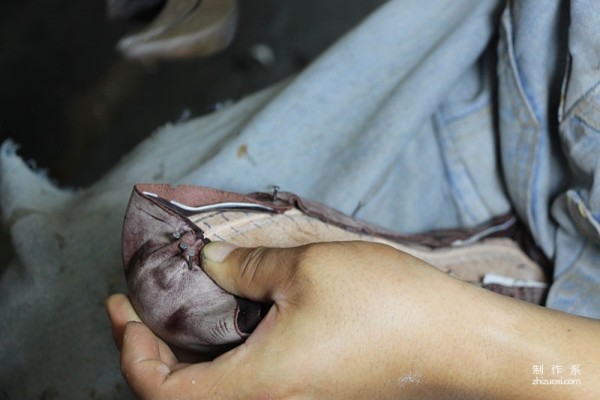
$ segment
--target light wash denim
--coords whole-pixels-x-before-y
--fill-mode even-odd
[[[535,1],[516,1],[510,4],[502,15],[498,58],[500,151],[506,187],[515,210],[529,228],[538,245],[553,262],[555,279],[547,300],[547,306],[580,315],[600,318],[600,154],[600,4],[594,1],[551,2],[539,0]]]
[[[198,184],[239,192],[270,190],[273,184],[350,213],[361,204],[356,217],[407,233],[454,227],[470,227],[512,210],[529,229],[538,245],[552,262],[555,277],[546,305],[580,315],[600,318],[600,3],[596,0],[578,1],[526,0],[511,2],[475,0],[397,0],[387,2],[300,74],[217,113],[174,126],[166,126],[144,142],[94,186],[77,191],[61,190],[30,170],[16,154],[14,144],[6,143],[0,148],[0,204],[3,222],[13,244],[15,257],[0,273],[0,398],[88,398],[92,392],[99,398],[131,398],[124,387],[102,303],[108,293],[125,290],[120,258],[120,226],[132,185],[140,181]]]

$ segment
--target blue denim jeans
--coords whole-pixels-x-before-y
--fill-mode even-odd
[[[460,226],[472,226],[514,209],[554,267],[554,281],[546,305],[580,315],[600,318],[600,179],[594,179],[600,168],[600,83],[600,10],[594,0],[565,2],[531,1],[508,2],[480,1],[435,1],[425,7],[417,0],[390,1],[297,77],[289,82],[226,146],[207,163],[181,180],[239,191],[249,191],[275,184],[351,213],[360,202],[359,217],[405,233]],[[249,157],[238,158],[236,149],[246,144]]]
[[[267,191],[274,185],[350,213],[359,205],[357,217],[407,234],[441,228],[470,227],[511,211],[515,212],[553,265],[554,278],[546,305],[575,314],[600,318],[600,28],[600,9],[597,0],[545,1],[428,0],[390,0],[299,74],[212,115],[164,128],[144,142],[94,186],[77,191],[61,190],[33,171],[16,155],[14,145],[6,142],[0,149],[0,207],[4,224],[14,246],[15,258],[0,274],[0,320],[4,328],[0,337],[0,349],[5,349],[0,367],[0,388],[9,398],[36,398],[45,393],[59,393],[60,398],[85,398],[91,391],[104,398],[126,398],[101,302],[109,292],[125,290],[120,253],[120,228],[132,185],[141,181],[198,184],[239,192]]]
[[[600,52],[600,9],[595,1],[550,2],[530,1],[510,4],[502,15],[498,61],[499,97],[499,126],[500,150],[507,191],[514,208],[529,228],[537,243],[554,263],[554,281],[547,300],[547,306],[576,314],[600,318],[600,171]]]

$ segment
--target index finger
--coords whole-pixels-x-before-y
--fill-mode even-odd
[[[115,343],[118,349],[121,349],[123,336],[126,324],[131,321],[142,322],[134,309],[126,295],[120,294],[114,294],[107,298],[105,303],[107,314],[111,323],[112,332]]]
[[[144,324],[131,322],[125,326],[125,333],[122,344],[121,363],[123,376],[136,395],[144,399],[168,399],[179,398],[202,399],[227,398],[237,389],[224,383],[226,377],[236,370],[235,365],[239,352],[237,348],[223,355],[214,361],[196,364],[187,364],[176,362],[170,363],[169,357],[165,358],[159,339]]]

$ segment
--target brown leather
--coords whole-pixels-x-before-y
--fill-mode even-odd
[[[243,195],[197,186],[177,186],[149,184],[134,186],[123,228],[123,260],[132,303],[143,321],[157,334],[168,342],[187,349],[204,350],[238,343],[251,333],[269,307],[237,298],[223,291],[203,272],[199,262],[199,252],[206,241],[225,240],[240,246],[257,246],[286,247],[321,241],[364,240],[384,243],[420,258],[455,277],[481,286],[485,275],[494,274],[524,283],[523,287],[513,286],[509,293],[503,285],[488,285],[489,289],[518,298],[540,301],[539,293],[543,284],[528,285],[529,282],[545,282],[543,269],[530,259],[508,235],[513,233],[516,220],[508,215],[474,229],[440,231],[412,236],[402,235],[352,218],[324,205],[284,192]]]

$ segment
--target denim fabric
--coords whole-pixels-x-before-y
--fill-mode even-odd
[[[514,208],[530,229],[537,243],[554,263],[554,280],[547,301],[547,306],[590,317],[600,317],[600,192],[597,179],[600,175],[600,105],[599,100],[600,66],[600,9],[595,1],[551,2],[540,0],[534,1],[511,2],[503,14],[498,60],[500,135],[502,162],[508,191]]]
[[[490,105],[489,77],[480,76],[480,59],[494,33],[499,12],[498,3],[488,1],[435,1],[425,8],[419,0],[388,2],[293,80],[232,140],[214,157],[180,181],[242,192],[268,189],[272,184],[350,213],[362,204],[356,216],[405,233],[478,224],[509,210],[498,176],[492,113]],[[238,149],[244,146],[248,155],[240,158]],[[438,112],[441,102],[447,106]]]

